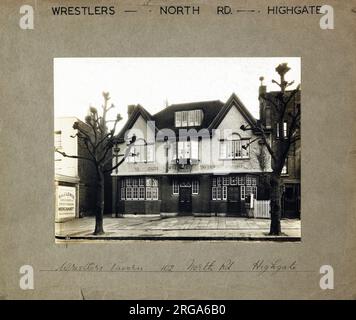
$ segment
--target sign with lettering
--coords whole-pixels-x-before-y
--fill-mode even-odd
[[[74,218],[76,213],[76,191],[75,187],[63,186],[58,186],[57,189],[57,216],[59,219],[64,218]]]

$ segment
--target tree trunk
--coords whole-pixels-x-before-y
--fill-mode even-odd
[[[281,218],[281,180],[279,175],[274,173],[273,173],[271,177],[271,202],[270,204],[271,214],[270,235],[280,235],[281,233],[281,226],[280,222]]]
[[[95,230],[93,234],[96,235],[104,234],[103,224],[104,204],[104,176],[102,172],[102,170],[98,169],[98,182],[97,186],[96,205]]]

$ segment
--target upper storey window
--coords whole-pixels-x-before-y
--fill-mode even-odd
[[[175,126],[178,127],[183,127],[200,126],[202,122],[203,116],[203,112],[199,108],[199,110],[179,111],[175,112]]]

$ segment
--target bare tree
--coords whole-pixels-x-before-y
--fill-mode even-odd
[[[97,180],[96,200],[95,211],[95,227],[94,234],[99,235],[104,233],[103,225],[104,203],[104,178],[105,174],[114,170],[121,165],[129,154],[130,150],[136,139],[134,135],[128,143],[125,152],[116,156],[122,157],[113,167],[112,162],[112,153],[111,151],[114,145],[115,133],[117,124],[122,118],[120,114],[117,115],[115,120],[108,120],[107,115],[108,111],[114,108],[113,104],[109,105],[110,96],[108,92],[103,92],[104,103],[102,106],[102,110],[101,115],[95,107],[89,107],[89,113],[85,118],[85,122],[88,126],[81,126],[77,121],[73,125],[73,129],[76,129],[76,134],[72,138],[77,137],[84,145],[87,152],[85,156],[79,155],[68,155],[63,151],[56,149],[54,150],[65,157],[85,160],[90,162],[95,168]],[[108,129],[108,122],[114,122],[111,130]],[[116,152],[120,152],[119,148]]]
[[[259,143],[263,143],[271,157],[271,161],[272,173],[270,177],[270,195],[271,199],[270,206],[271,218],[270,231],[270,235],[281,235],[281,225],[280,223],[282,207],[282,184],[281,173],[289,153],[291,146],[295,144],[300,138],[300,118],[301,112],[300,107],[288,108],[288,107],[300,88],[299,84],[296,89],[289,91],[285,90],[295,82],[287,82],[284,77],[290,69],[285,62],[276,67],[276,71],[280,76],[280,82],[273,80],[271,81],[280,87],[280,91],[272,97],[266,93],[261,93],[260,98],[273,109],[271,111],[273,125],[272,130],[266,127],[261,120],[251,127],[241,126],[241,130],[251,130],[260,135]],[[261,82],[264,79],[260,78]]]

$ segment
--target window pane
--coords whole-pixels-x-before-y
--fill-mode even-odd
[[[195,111],[193,110],[191,111],[189,111],[188,116],[188,125],[190,126],[194,126],[195,124]]]
[[[178,194],[179,192],[179,186],[177,181],[175,180],[173,180],[173,194]]]
[[[152,196],[151,195],[151,187],[146,187],[146,198],[147,200],[151,200]]]
[[[221,187],[217,187],[217,200],[221,200],[222,191]]]
[[[186,127],[188,124],[188,111],[183,111],[182,114],[182,127]]]
[[[196,140],[192,140],[190,141],[191,145],[191,158],[197,160],[199,159],[199,154],[198,156],[199,150],[199,142]]]
[[[227,198],[227,186],[223,186],[223,192],[222,196],[223,200],[226,200]]]
[[[138,198],[138,187],[133,187],[132,190],[132,198],[135,200],[139,199]]]
[[[246,178],[246,185],[251,185],[251,178],[252,177],[248,176]]]
[[[139,198],[140,200],[144,200],[145,198],[145,189],[144,187],[140,187],[139,190]]]
[[[256,177],[252,177],[251,179],[251,183],[252,185],[256,185],[257,183],[257,181]]]
[[[182,118],[182,113],[180,112],[175,112],[175,126],[177,127],[181,127],[182,123],[181,124]]]
[[[222,159],[226,159],[226,154],[227,152],[226,147],[227,149],[226,143],[225,141],[221,141],[220,144],[220,158]]]
[[[152,179],[150,178],[146,178],[146,186],[151,186],[152,184]]]
[[[217,194],[216,187],[212,187],[212,200],[216,200]]]
[[[195,124],[196,126],[200,126],[201,125],[202,115],[201,117],[202,113],[202,110],[195,110]]]
[[[243,140],[243,142],[241,144],[241,156],[245,158],[248,158],[249,156],[250,145],[249,144],[249,140]],[[243,145],[246,148],[242,148]]]
[[[128,200],[132,200],[132,189],[131,187],[127,187],[126,190],[126,199]]]
[[[61,148],[62,146],[61,132],[56,132],[55,135],[55,147],[57,148]]]
[[[246,193],[245,192],[245,186],[241,186],[241,190],[240,188],[241,192],[240,190],[241,194],[241,200],[245,200]]]
[[[192,183],[192,194],[198,194],[199,192],[199,181],[197,180],[193,180]]]
[[[152,195],[152,200],[158,200],[158,189],[157,187],[153,187],[152,189],[151,187]]]

